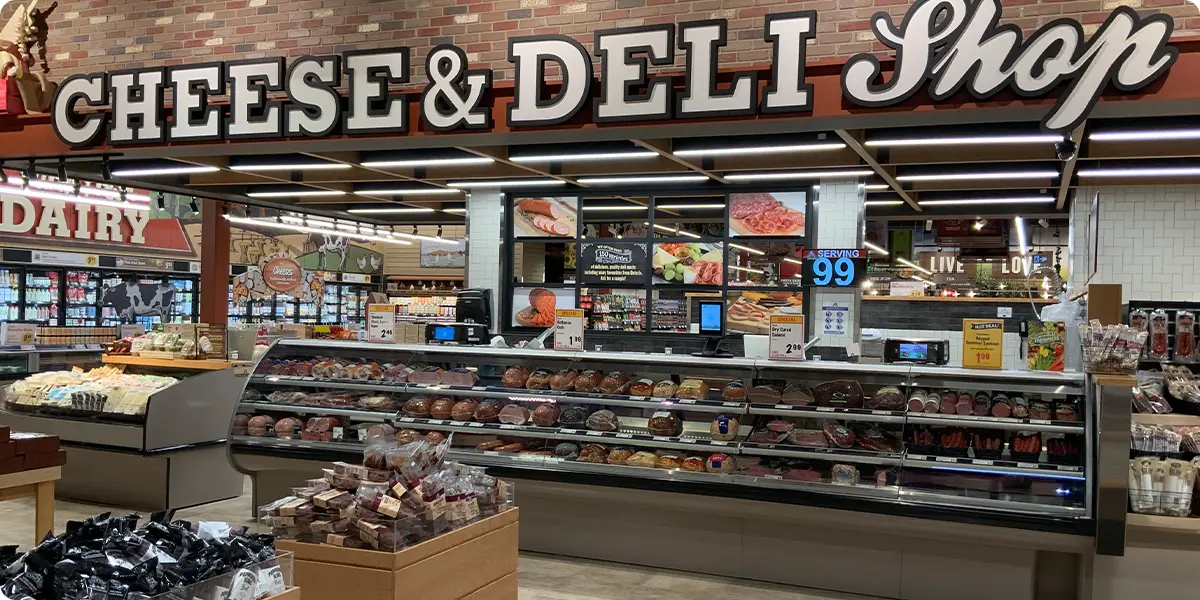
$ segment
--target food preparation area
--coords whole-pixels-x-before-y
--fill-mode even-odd
[[[864,600],[868,597],[666,570],[522,552],[519,563],[520,600],[681,600],[695,598],[753,600]],[[24,551],[33,537],[34,499],[30,498],[0,503],[0,545],[19,543]],[[177,519],[225,521],[234,524],[254,524],[250,516],[251,497],[248,478],[246,493],[240,497],[178,512]],[[107,510],[122,514],[123,509],[58,500],[55,513],[55,532],[62,532],[68,520],[81,520]]]

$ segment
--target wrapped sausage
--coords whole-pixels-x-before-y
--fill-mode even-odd
[[[657,411],[648,419],[648,430],[651,435],[668,437],[677,436],[682,432],[683,423],[675,413],[668,411]]]
[[[498,419],[502,423],[514,425],[523,425],[529,421],[530,415],[530,411],[526,408],[518,404],[509,404],[501,409],[498,415]]]
[[[652,397],[656,398],[665,399],[674,397],[677,390],[677,387],[675,383],[669,380],[664,380],[655,384],[651,393]]]
[[[450,418],[455,421],[469,421],[473,419],[473,416],[478,407],[478,403],[474,400],[470,399],[466,399],[455,403],[451,409],[451,414]]]
[[[620,371],[613,371],[603,378],[599,385],[600,391],[606,394],[612,394],[617,395],[628,394],[631,386],[631,379],[629,375]]]
[[[505,387],[510,388],[524,388],[529,378],[532,373],[529,369],[522,365],[517,365],[508,368],[502,376],[502,382]]]
[[[405,403],[403,409],[403,413],[409,417],[429,417],[432,404],[432,399],[426,396],[414,396]]]
[[[559,416],[559,408],[556,404],[550,403],[543,403],[536,407],[531,416],[532,423],[536,426],[543,427],[553,427],[557,421]]]
[[[682,399],[707,400],[710,389],[707,383],[699,379],[684,379],[676,392],[676,397]]]
[[[453,409],[456,403],[452,398],[441,397],[434,400],[429,409],[429,413],[432,418],[444,420],[451,418]]]
[[[475,420],[482,423],[488,423],[495,422],[498,418],[501,411],[502,407],[499,401],[494,399],[486,399],[479,404],[474,413]]]
[[[857,381],[849,380],[834,380],[820,383],[813,388],[813,393],[817,406],[823,406],[847,408],[862,408],[864,401],[863,391]]]
[[[526,384],[526,388],[532,390],[545,390],[550,388],[550,381],[553,375],[549,370],[543,369],[536,369],[527,379]]]
[[[710,435],[713,440],[724,441],[728,441],[736,439],[739,431],[739,424],[737,418],[733,415],[720,414],[710,423]]]
[[[746,396],[746,390],[744,384],[738,380],[733,380],[726,384],[722,391],[722,398],[727,401],[741,402],[745,400]]]
[[[1167,360],[1169,357],[1168,334],[1168,318],[1167,313],[1163,310],[1159,309],[1152,312],[1150,315],[1148,327],[1149,332],[1147,357],[1152,360]]]
[[[600,384],[604,377],[600,371],[588,369],[581,372],[576,379],[574,384],[576,392],[593,393],[598,392]]]
[[[1195,334],[1195,320],[1194,315],[1191,311],[1181,310],[1176,313],[1174,360],[1178,362],[1197,362],[1197,352]]]
[[[566,391],[573,390],[579,374],[573,369],[562,369],[557,372],[551,377],[550,384],[551,389],[557,391]]]
[[[605,431],[609,432],[619,430],[619,422],[617,417],[611,410],[603,409],[595,412],[588,416],[586,423],[587,428],[596,431]]]

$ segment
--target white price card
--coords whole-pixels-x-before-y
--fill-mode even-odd
[[[554,350],[583,351],[584,310],[579,309],[555,309],[556,319],[555,323]]]
[[[395,343],[395,306],[390,304],[369,304],[368,309],[368,342]]]
[[[775,315],[770,318],[769,359],[786,360],[805,360],[804,351],[804,317],[800,315],[792,316]]]
[[[6,322],[0,325],[0,335],[4,346],[21,346],[23,350],[28,349],[33,349],[33,345],[37,343],[38,339],[38,324],[27,324]]]

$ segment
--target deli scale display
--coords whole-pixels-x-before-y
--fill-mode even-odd
[[[508,478],[526,480],[518,501],[536,510],[522,529],[522,549],[681,568],[698,556],[694,536],[713,534],[715,514],[741,524],[739,531],[721,531],[746,545],[754,527],[841,516],[872,524],[884,518],[889,535],[898,535],[916,519],[925,530],[978,531],[983,537],[1025,539],[1031,550],[1069,538],[1085,544],[1094,528],[1093,461],[1096,417],[1086,376],[1076,373],[971,370],[923,365],[777,361],[743,358],[699,359],[689,356],[279,339],[261,359],[247,383],[232,427],[230,453],[235,467],[253,477],[256,503],[314,475],[325,462],[360,457],[366,436],[452,438],[451,459],[491,467]],[[799,581],[747,557],[721,572],[777,581]],[[653,529],[672,534],[653,551],[640,547],[647,518],[645,509],[661,517]],[[568,544],[553,532],[562,526],[587,531]],[[604,506],[603,515],[581,509]]]

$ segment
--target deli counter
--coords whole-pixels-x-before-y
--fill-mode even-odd
[[[970,370],[929,366],[696,358],[692,356],[381,344],[281,339],[261,358],[247,384],[231,432],[231,461],[254,479],[255,505],[316,474],[330,460],[361,460],[365,443],[451,438],[450,459],[489,467],[504,477],[521,480],[519,498],[536,516],[522,527],[522,549],[683,569],[736,539],[743,553],[723,574],[897,597],[904,556],[940,553],[920,543],[908,548],[898,536],[920,530],[923,536],[949,537],[989,562],[970,539],[1013,553],[1004,540],[1031,549],[1021,557],[1034,562],[1039,549],[1079,554],[1092,543],[1096,414],[1084,374]],[[795,527],[797,539],[833,535],[833,523],[848,519],[850,527],[882,527],[869,545],[843,539],[840,548],[862,550],[884,539],[898,546],[874,549],[897,559],[896,570],[867,586],[853,571],[793,574],[784,563],[751,559],[750,539]],[[824,556],[828,547],[801,544],[789,552]],[[821,581],[844,575],[846,582]],[[577,533],[564,539],[562,527]]]

